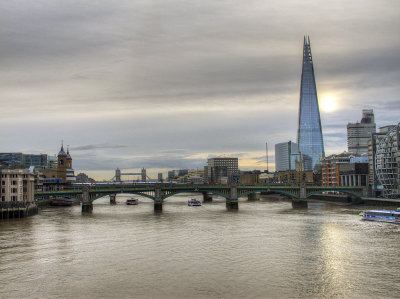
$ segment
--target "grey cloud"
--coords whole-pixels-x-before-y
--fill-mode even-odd
[[[78,151],[83,151],[101,149],[116,149],[128,147],[126,145],[118,144],[110,144],[104,143],[106,144],[96,144],[84,145],[75,147],[71,147],[71,150]]]
[[[343,98],[339,110],[333,113],[321,113],[326,147],[346,149],[346,124],[360,119],[362,108],[374,108],[377,126],[398,122],[400,66],[399,48],[400,2],[392,0],[332,1],[321,6],[318,1],[212,1],[154,0],[138,1],[87,1],[42,0],[38,1],[3,1],[0,5],[0,129],[1,151],[57,152],[61,139],[68,140],[76,167],[84,169],[114,169],[120,165],[131,167],[193,167],[205,163],[190,157],[195,154],[263,152],[267,140],[272,154],[274,143],[294,140],[296,135],[303,34],[310,34],[319,93],[335,92]],[[27,134],[26,125],[39,134]]]

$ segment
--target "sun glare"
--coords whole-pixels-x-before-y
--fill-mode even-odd
[[[336,110],[337,108],[337,100],[333,95],[329,94],[322,96],[321,101],[321,107],[324,112],[331,112]]]

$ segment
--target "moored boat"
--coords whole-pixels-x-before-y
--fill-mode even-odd
[[[196,199],[191,199],[189,200],[188,201],[188,206],[200,206],[202,205],[200,201]]]
[[[139,200],[135,198],[131,198],[126,200],[126,205],[137,205],[139,202]]]
[[[79,201],[67,198],[57,198],[50,201],[50,206],[68,206],[79,205],[80,203]]]
[[[366,210],[359,214],[362,216],[362,220],[385,222],[391,223],[400,224],[400,210]]]

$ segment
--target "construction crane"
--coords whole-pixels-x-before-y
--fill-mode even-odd
[[[269,173],[269,170],[268,165],[269,167],[268,162],[268,144],[266,141],[266,151],[267,165],[267,173]]]

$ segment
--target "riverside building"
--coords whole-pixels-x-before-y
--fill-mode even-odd
[[[344,153],[331,155],[322,159],[321,163],[322,183],[323,186],[368,186],[368,156],[356,157],[351,153],[345,152]]]
[[[317,93],[315,79],[311,49],[309,37],[304,37],[302,70],[300,96],[298,126],[297,143],[303,159],[304,165],[304,170],[314,170],[319,160],[325,156],[321,124]]]
[[[34,200],[35,184],[35,176],[30,170],[12,169],[0,169],[0,195],[1,199],[0,206],[0,219],[11,218],[19,218],[35,214],[37,213],[37,206]]]
[[[375,174],[377,183],[377,191],[380,191],[380,195],[386,198],[400,198],[400,123],[396,126],[387,127],[387,133],[379,138],[374,155]]]
[[[379,183],[376,173],[376,167],[375,162],[377,146],[378,146],[380,142],[386,135],[389,131],[396,126],[393,125],[386,126],[380,127],[378,132],[371,134],[371,138],[368,142],[368,152],[369,174],[369,191],[370,195],[374,197],[376,196],[380,196],[382,192],[382,187]]]

